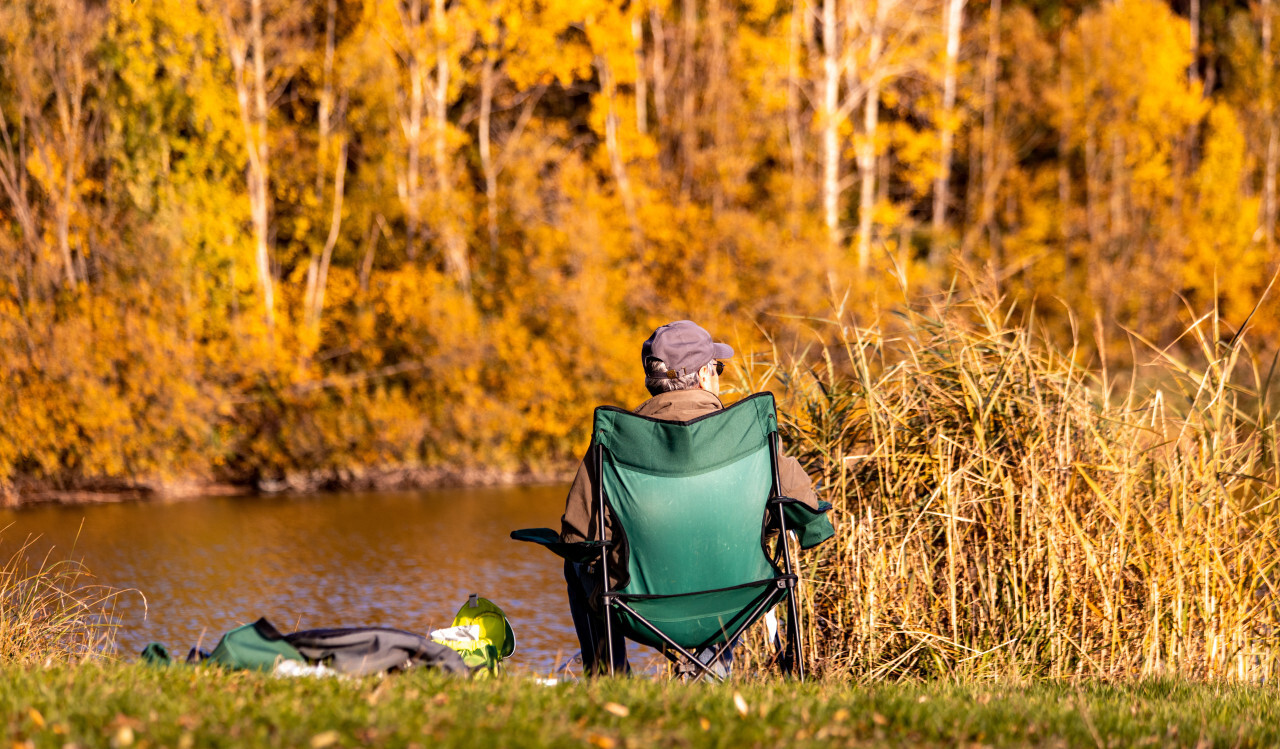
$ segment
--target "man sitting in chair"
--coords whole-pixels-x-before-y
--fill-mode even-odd
[[[689,421],[724,408],[719,398],[719,377],[723,370],[723,360],[733,357],[733,350],[726,344],[714,342],[707,331],[691,321],[677,321],[658,327],[642,346],[645,385],[652,397],[634,410],[636,414],[658,420],[681,422]],[[609,671],[606,631],[598,597],[601,580],[595,565],[565,561],[565,570],[570,610],[581,648],[583,674]],[[566,543],[597,541],[599,525],[593,500],[596,476],[585,459],[578,470],[568,496],[559,539]],[[810,479],[796,459],[779,456],[778,467],[782,493],[815,510],[820,506]],[[629,672],[624,638],[615,628],[612,633],[615,672]],[[625,545],[611,548],[608,561],[611,578],[616,582],[620,570],[625,570]],[[731,650],[719,658],[726,670],[733,660]],[[606,540],[612,536],[613,520],[606,516]]]

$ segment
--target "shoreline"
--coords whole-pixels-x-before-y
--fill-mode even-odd
[[[17,509],[48,505],[85,505],[123,502],[186,501],[225,496],[269,496],[350,491],[388,491],[533,485],[571,482],[577,466],[566,465],[547,469],[506,470],[486,467],[432,467],[414,466],[347,469],[291,473],[279,479],[230,481],[201,478],[171,479],[147,479],[88,481],[71,487],[59,488],[44,482],[21,480],[0,488],[0,509]]]

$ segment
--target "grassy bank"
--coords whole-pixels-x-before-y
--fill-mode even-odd
[[[997,685],[993,683],[856,686],[848,683],[751,682],[717,686],[626,680],[541,686],[527,679],[464,683],[421,672],[381,680],[279,679],[261,675],[180,668],[157,670],[135,665],[102,664],[10,671],[0,685],[0,719],[4,720],[4,741],[15,746],[357,746],[682,746],[885,745],[1262,746],[1280,743],[1280,694],[1273,688],[1195,685],[1186,683]]]

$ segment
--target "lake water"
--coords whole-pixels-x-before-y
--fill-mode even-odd
[[[151,641],[163,642],[177,656],[198,645],[209,651],[224,631],[264,616],[282,631],[338,626],[385,625],[424,634],[448,624],[470,593],[477,593],[502,607],[513,625],[519,648],[509,663],[516,669],[548,672],[578,650],[565,598],[561,560],[539,546],[509,540],[510,530],[529,527],[558,527],[567,486],[551,486],[285,496],[226,497],[177,502],[137,502],[83,506],[47,506],[0,511],[0,552],[5,560],[29,536],[39,536],[30,555],[38,557],[53,546],[52,558],[81,558],[100,584],[140,591],[123,595],[116,608],[122,622],[117,637],[119,654],[132,659]]]

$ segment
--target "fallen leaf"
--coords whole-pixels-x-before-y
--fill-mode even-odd
[[[603,707],[606,711],[618,717],[628,717],[630,713],[629,707],[613,702],[606,702]]]
[[[117,731],[112,741],[113,745],[119,747],[127,747],[133,745],[135,738],[134,733],[131,727],[127,725],[123,725]]]
[[[879,726],[885,726],[888,722],[887,718],[881,714],[877,713],[873,713],[872,718],[873,723]]]
[[[711,722],[705,717],[700,717],[699,721],[701,729],[705,732],[710,730],[711,726]]]
[[[831,718],[836,722],[842,722],[846,720],[851,716],[848,710],[843,708],[839,708],[834,714]]]
[[[734,704],[739,714],[745,717],[749,713],[749,708],[745,700],[741,695],[741,694],[735,691],[733,697]]]
[[[613,749],[616,744],[615,740],[609,737],[593,733],[588,735],[587,739],[589,743],[601,749]]]
[[[28,709],[28,715],[31,721],[35,724],[37,728],[45,728],[46,722],[43,716],[36,708],[33,707]]]
[[[339,739],[338,731],[330,730],[319,733],[313,736],[310,741],[310,746],[314,749],[323,749],[337,743]]]

